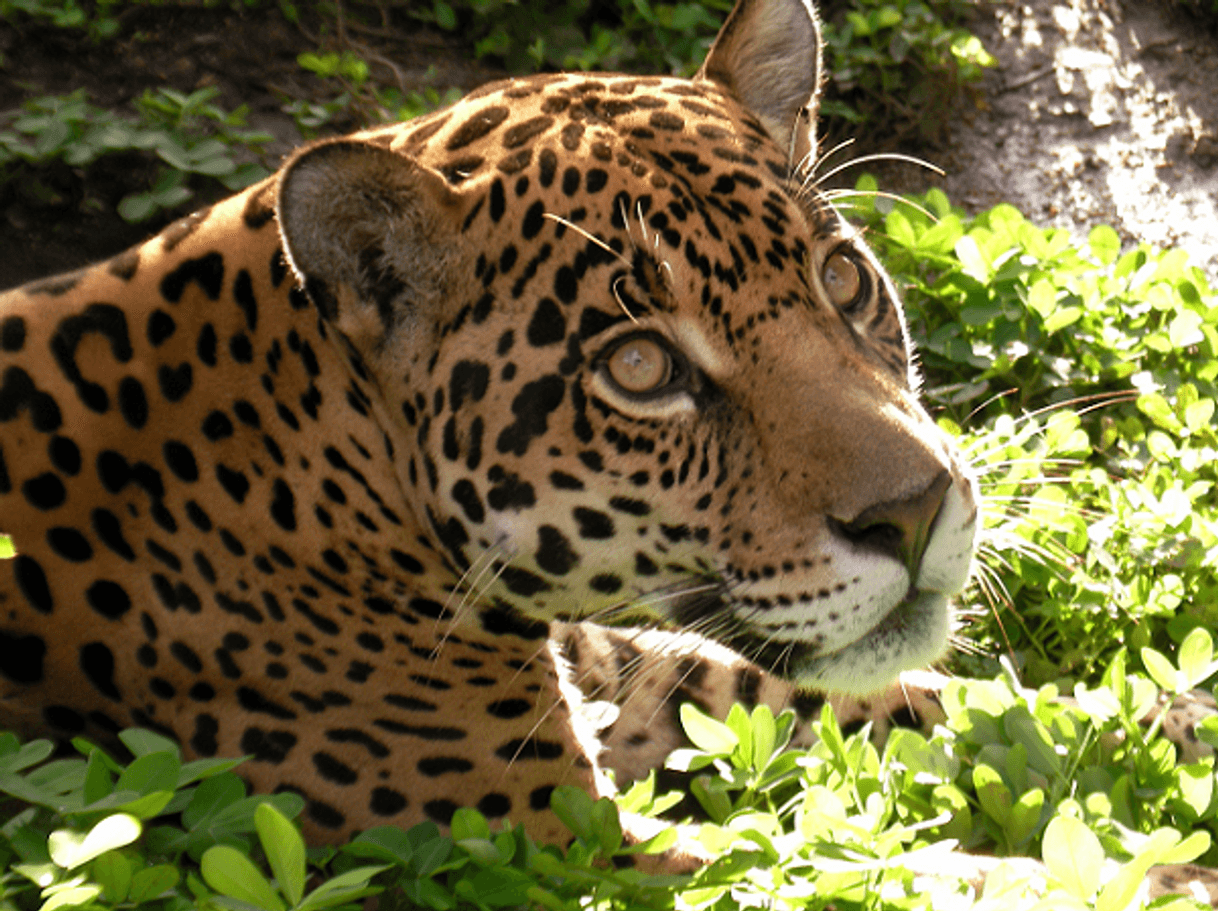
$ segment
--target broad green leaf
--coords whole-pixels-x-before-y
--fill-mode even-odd
[[[158,897],[176,886],[180,878],[180,874],[176,868],[167,864],[163,864],[140,870],[133,875],[128,895],[128,899],[134,904],[138,905],[145,901]]]
[[[1044,319],[1052,313],[1056,307],[1056,289],[1050,280],[1044,278],[1036,280],[1028,290],[1028,306]]]
[[[1195,433],[1210,426],[1215,412],[1215,401],[1209,398],[1205,398],[1188,405],[1184,412],[1185,424],[1190,432]]]
[[[769,761],[774,752],[777,730],[773,714],[769,707],[764,704],[760,704],[753,708],[751,716],[752,742],[752,761],[754,768],[763,769]]]
[[[1089,900],[1098,887],[1105,855],[1099,840],[1086,824],[1073,817],[1058,815],[1051,820],[1045,830],[1042,841],[1042,858],[1049,870],[1068,892],[1083,901]]]
[[[1009,825],[1012,796],[998,771],[988,765],[980,764],[973,769],[973,782],[976,793],[984,811],[1000,825],[1005,831]]]
[[[75,906],[87,904],[97,897],[102,891],[100,887],[95,885],[81,885],[57,891],[46,900],[40,907],[40,911],[53,911],[58,908]]]
[[[254,815],[256,829],[269,865],[279,886],[291,905],[297,905],[303,896],[306,877],[306,858],[304,840],[295,825],[273,806],[265,803],[258,806]]]
[[[918,244],[918,238],[909,219],[899,208],[895,208],[885,217],[885,229],[888,236],[899,245],[908,249],[915,249]]]
[[[141,796],[161,791],[172,791],[176,789],[181,766],[178,757],[172,752],[156,752],[138,756],[119,777],[114,786],[114,791],[130,790]]]
[[[1103,265],[1109,265],[1115,261],[1120,252],[1120,238],[1116,231],[1108,225],[1100,225],[1093,228],[1089,234],[1088,245],[1096,259]]]
[[[92,877],[100,885],[107,900],[112,903],[118,903],[126,899],[132,880],[131,865],[123,855],[116,851],[109,851],[96,858],[91,868]]]
[[[1218,662],[1214,661],[1212,640],[1208,632],[1203,627],[1197,626],[1187,635],[1181,644],[1177,656],[1180,670],[1184,678],[1185,689],[1190,689],[1199,685],[1218,670]],[[1206,400],[1197,403],[1209,402],[1212,411],[1213,400]]]
[[[116,814],[99,821],[86,835],[68,830],[56,830],[48,837],[48,847],[52,860],[60,867],[71,870],[112,849],[123,847],[138,838],[142,830],[139,820],[129,814]]]
[[[414,849],[405,832],[394,826],[380,826],[363,832],[344,848],[342,852],[361,857],[368,857],[403,865],[407,864],[413,855]]]
[[[1176,669],[1169,659],[1157,651],[1149,647],[1145,647],[1140,650],[1140,654],[1144,667],[1158,685],[1164,689],[1173,693],[1178,692],[1179,681]]]
[[[1168,328],[1168,336],[1174,348],[1179,349],[1200,344],[1204,341],[1204,335],[1200,330],[1204,320],[1201,315],[1190,309],[1181,309],[1171,321]]]
[[[484,815],[471,808],[463,807],[456,810],[451,822],[451,833],[454,840],[459,842],[466,839],[490,839],[491,833],[489,825]]]
[[[1188,806],[1199,820],[1209,807],[1214,798],[1214,771],[1205,765],[1183,765],[1177,767],[1174,772],[1180,797]]]
[[[1084,315],[1081,307],[1071,305],[1057,307],[1044,322],[1045,333],[1052,334],[1077,322]]]
[[[382,871],[389,869],[389,865],[359,867],[333,877],[311,892],[297,907],[297,911],[330,907],[351,901],[354,896],[367,888],[371,879]]]
[[[552,810],[562,823],[576,835],[589,843],[592,839],[591,820],[593,799],[584,789],[566,785],[560,785],[551,793],[550,804]],[[489,837],[489,826],[485,832]],[[454,833],[458,830],[454,826]]]
[[[690,703],[683,703],[680,708],[680,718],[684,729],[691,742],[705,752],[717,755],[729,755],[739,743],[739,739],[733,731],[724,724],[703,713]]]
[[[1173,433],[1179,433],[1184,429],[1167,400],[1160,394],[1156,392],[1149,392],[1139,396],[1136,403],[1139,410],[1162,428]]]
[[[989,265],[983,256],[976,240],[972,235],[965,235],[956,241],[954,249],[957,257],[960,261],[966,274],[980,282],[987,283],[991,275],[991,271]]]
[[[204,853],[200,863],[200,871],[206,884],[219,893],[248,903],[266,911],[286,911],[282,900],[255,865],[243,853],[228,845],[218,845],[210,848]]]

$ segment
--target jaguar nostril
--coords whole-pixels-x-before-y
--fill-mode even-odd
[[[865,509],[852,519],[844,520],[830,517],[829,524],[832,531],[854,545],[874,551],[901,562],[909,569],[911,578],[915,578],[936,519],[952,481],[949,471],[943,470],[920,491],[902,499],[879,503]]]

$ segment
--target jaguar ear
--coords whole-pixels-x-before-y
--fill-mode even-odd
[[[438,174],[395,152],[360,140],[340,140],[313,145],[292,157],[278,179],[277,216],[285,253],[294,272],[323,317],[334,324],[365,355],[371,354],[424,314],[443,304],[456,250],[459,198]]]
[[[716,82],[756,115],[774,140],[790,153],[793,162],[798,162],[815,147],[814,131],[817,99],[821,77],[821,37],[816,13],[809,0],[738,0],[716,39],[696,77]]]

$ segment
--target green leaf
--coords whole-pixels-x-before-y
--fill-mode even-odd
[[[1011,846],[1019,846],[1032,837],[1039,823],[1044,806],[1045,798],[1044,792],[1039,788],[1034,788],[1023,793],[1011,807],[1009,824],[1006,828],[1006,835]]]
[[[163,791],[171,792],[176,789],[181,766],[176,752],[137,753],[137,757],[120,775],[114,786],[115,791],[132,791],[141,796]]]
[[[40,911],[53,911],[58,908],[75,906],[87,904],[97,897],[102,891],[100,887],[95,885],[81,885],[57,891],[41,905]]]
[[[132,877],[131,865],[123,855],[116,851],[109,851],[96,858],[91,868],[92,876],[101,887],[107,901],[116,904],[126,899],[131,885]]]
[[[1108,265],[1115,262],[1120,252],[1120,237],[1114,229],[1106,225],[1099,225],[1091,230],[1088,237],[1088,245],[1097,261],[1104,265]]]
[[[295,825],[270,804],[263,803],[258,806],[254,815],[256,829],[269,865],[280,888],[291,906],[297,905],[303,896],[306,877],[306,855],[304,841]]]
[[[1042,841],[1042,858],[1051,873],[1070,894],[1085,902],[1091,899],[1098,887],[1105,856],[1099,840],[1086,824],[1073,817],[1058,815],[1051,820],[1045,830]]]
[[[1177,688],[1179,683],[1177,671],[1168,658],[1152,648],[1145,647],[1140,650],[1140,655],[1144,666],[1153,679],[1160,687],[1173,693],[1180,692]]]
[[[957,257],[960,261],[966,274],[982,283],[988,283],[991,275],[990,266],[982,254],[975,237],[966,234],[956,242],[954,249]]]
[[[128,814],[116,814],[99,821],[86,835],[68,830],[56,830],[48,837],[48,847],[51,858],[58,866],[71,871],[107,851],[127,845],[139,837],[142,827],[138,819]]]
[[[1168,337],[1173,347],[1179,349],[1201,344],[1206,339],[1200,328],[1204,322],[1201,315],[1190,309],[1181,309],[1168,325]]]
[[[1210,807],[1214,797],[1214,772],[1209,767],[1201,765],[1180,765],[1174,771],[1179,796],[1193,813],[1196,819],[1200,819]]]
[[[1177,656],[1180,670],[1184,678],[1182,682],[1185,689],[1190,689],[1199,685],[1218,670],[1218,663],[1214,660],[1212,639],[1207,631],[1199,625],[1187,635],[1181,644]],[[1213,406],[1213,400],[1204,400]]]
[[[1012,796],[998,771],[988,765],[980,764],[973,769],[973,785],[983,810],[1005,830],[1009,825]]]
[[[899,245],[908,249],[915,249],[918,245],[918,238],[908,217],[899,208],[895,208],[885,217],[885,230],[889,238]]]
[[[1173,433],[1179,433],[1184,429],[1167,400],[1160,394],[1155,392],[1141,394],[1136,401],[1138,409],[1162,428]]]
[[[690,703],[683,703],[680,708],[680,716],[683,728],[689,738],[699,749],[714,755],[730,755],[740,741],[735,733],[726,725],[703,713]]]
[[[204,853],[200,863],[200,872],[207,885],[219,893],[248,903],[266,911],[286,911],[284,904],[262,874],[246,856],[236,849],[227,845],[218,845],[210,848]]]
[[[1035,281],[1029,289],[1028,294],[1028,306],[1045,320],[1056,308],[1057,300],[1057,290],[1050,280],[1042,278]]]
[[[559,785],[551,794],[550,802],[551,808],[563,824],[577,836],[589,842],[592,838],[591,821],[593,799],[584,789],[566,785]],[[489,836],[489,827],[486,834]]]
[[[433,8],[436,24],[442,29],[446,31],[454,31],[457,27],[458,23],[457,18],[452,6],[442,0],[435,0]]]
[[[365,892],[371,879],[382,871],[389,869],[389,864],[356,868],[333,877],[311,892],[297,907],[297,911],[306,911],[336,906],[351,901],[357,896],[361,897],[379,889]]]
[[[180,878],[180,874],[176,868],[167,864],[163,864],[143,869],[135,873],[132,879],[128,897],[131,903],[138,905],[148,900],[162,895],[176,886]]]

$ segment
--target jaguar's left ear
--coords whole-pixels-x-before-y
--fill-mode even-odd
[[[406,327],[445,304],[457,244],[460,200],[440,174],[423,167],[406,156],[362,140],[342,139],[308,147],[288,161],[279,177],[276,210],[285,253],[294,272],[323,317],[341,331],[365,355],[373,354]]]
[[[716,82],[723,87],[758,118],[771,136],[797,163],[815,147],[814,129],[821,74],[821,38],[818,20],[810,0],[737,0],[696,77]]]

